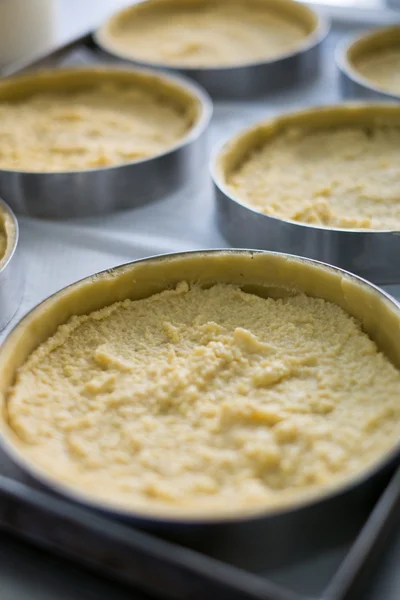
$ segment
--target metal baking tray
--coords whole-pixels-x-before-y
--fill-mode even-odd
[[[338,539],[333,553],[320,541],[312,553],[304,555],[303,570],[308,562],[312,564],[313,581],[306,585],[294,567],[283,576],[275,557],[275,548],[268,547],[266,532],[261,525],[229,532],[223,529],[196,538],[164,539],[152,533],[141,531],[87,510],[6,476],[0,475],[0,528],[26,541],[77,562],[97,573],[157,597],[179,600],[212,598],[238,600],[357,600],[384,600],[378,589],[377,595],[371,595],[391,554],[400,540],[398,533],[400,522],[400,470],[395,474],[366,521],[361,504],[358,518],[352,524],[353,534],[358,533],[356,541],[351,545],[348,539]],[[400,591],[393,588],[393,582],[386,575],[386,585],[392,586],[393,598],[397,598]],[[316,537],[320,540],[325,537],[321,531]],[[274,546],[279,544],[279,540],[273,540]]]
[[[293,557],[290,548],[283,546],[261,524],[217,529],[212,533],[195,537],[190,533],[181,532],[178,536],[144,532],[88,511],[34,486],[4,456],[0,457],[0,516],[0,527],[32,543],[73,559],[100,575],[106,575],[134,588],[141,588],[153,596],[168,598],[208,598],[248,600],[397,600],[400,596],[400,581],[396,574],[400,555],[399,510],[400,473],[397,474],[371,514],[371,502],[358,502],[354,507],[354,516],[339,531],[330,527],[329,514],[321,515],[321,521],[312,523],[302,556]],[[324,48],[324,73],[313,81],[299,85],[295,92],[286,91],[258,101],[215,102],[215,116],[211,131],[211,143],[221,142],[244,126],[285,109],[296,108],[317,103],[324,104],[338,102],[340,95],[333,55],[337,41],[349,34],[356,34],[375,25],[384,26],[393,22],[394,13],[383,11],[344,11],[337,9],[327,16],[333,16],[333,26]],[[97,48],[89,33],[50,53],[11,67],[4,74],[40,67],[59,65],[69,66],[109,60]],[[209,182],[205,182],[200,193],[211,193]],[[120,596],[112,587],[115,600]],[[66,571],[70,568],[66,562],[62,569]]]

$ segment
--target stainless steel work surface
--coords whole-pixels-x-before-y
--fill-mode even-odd
[[[105,217],[89,218],[64,222],[52,222],[26,218],[20,218],[21,248],[25,260],[26,283],[24,301],[14,321],[49,294],[79,278],[95,272],[135,258],[166,252],[227,246],[216,229],[212,191],[208,174],[205,170],[188,188],[153,205]],[[145,597],[101,579],[72,564],[10,538],[3,534],[0,546],[0,600],[46,600],[52,598],[64,600],[125,600]],[[315,82],[269,96],[257,101],[216,103],[209,149],[246,125],[283,110],[315,104],[336,102],[340,100],[337,74],[332,51],[342,35],[363,30],[375,24],[384,25],[394,18],[393,14],[383,12],[365,13],[361,10],[352,12],[335,10],[334,26],[324,50],[324,71]],[[316,596],[320,594],[346,554],[363,519],[360,514],[360,522],[351,524],[354,530],[329,549],[320,548],[288,566],[272,567],[264,555],[262,530],[255,530],[253,537],[241,537],[240,531],[224,535],[203,547],[204,552],[262,575],[297,592]],[[381,568],[375,574],[369,591],[358,600],[397,600],[400,596],[400,576],[397,569],[400,558],[400,533],[382,556]],[[6,459],[0,456],[1,472],[17,479],[18,474]],[[78,49],[67,62],[84,62],[91,56]],[[400,297],[400,286],[392,286],[389,291]],[[94,18],[90,26],[97,24]]]

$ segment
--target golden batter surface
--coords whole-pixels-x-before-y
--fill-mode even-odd
[[[400,127],[371,126],[371,128],[349,127],[311,131],[300,128],[289,129],[274,137],[259,150],[253,152],[227,178],[228,187],[233,195],[260,212],[276,217],[300,222],[337,228],[386,230],[385,229],[400,230]]]
[[[0,102],[0,169],[47,172],[79,170],[111,166],[147,158],[162,152],[177,143],[188,131],[191,125],[191,116],[164,97],[158,97],[157,93],[134,85],[130,86],[107,83],[74,92],[47,92],[39,93],[18,102]]]
[[[31,355],[20,371],[8,399],[8,422],[19,438],[23,453],[59,479],[103,499],[131,508],[229,513],[245,508],[295,502],[300,497],[340,483],[378,459],[400,438],[400,374],[363,331],[358,323],[335,304],[301,295],[284,299],[266,299],[244,292],[235,286],[221,284],[205,289],[182,282],[175,288],[141,301],[125,300],[84,317],[74,317]]]
[[[372,53],[358,60],[356,65],[358,70],[364,77],[368,78],[373,85],[380,88],[385,91],[400,94],[400,46]]]
[[[109,40],[115,50],[138,60],[149,62],[192,67],[227,66],[270,59],[291,51],[305,39],[308,33],[303,25],[295,20],[273,12],[255,2],[232,1],[228,3],[220,2],[197,2],[189,6],[175,6],[173,2],[164,7],[125,13],[113,22],[107,34]]]

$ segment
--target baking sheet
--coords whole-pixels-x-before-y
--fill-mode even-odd
[[[150,206],[105,217],[80,219],[66,222],[53,222],[24,218],[20,218],[21,244],[26,266],[27,279],[24,300],[15,321],[42,299],[65,285],[93,273],[133,259],[166,252],[225,247],[226,243],[216,229],[211,185],[206,168],[190,186],[177,195],[166,198]],[[359,520],[350,524],[347,534],[338,538],[333,546],[329,548],[318,542],[318,535],[314,535],[310,550],[301,560],[289,566],[278,565],[269,560],[270,550],[265,544],[266,533],[258,527],[244,536],[242,530],[221,531],[219,537],[193,544],[200,551],[268,578],[297,592],[315,596],[320,595],[346,554],[366,515],[360,511]],[[349,33],[364,30],[371,23],[337,20],[324,48],[324,74],[311,84],[305,84],[294,90],[286,90],[262,100],[249,102],[217,103],[210,133],[210,150],[238,130],[258,120],[285,110],[311,105],[332,103],[340,100],[333,56],[333,50],[338,40]],[[393,540],[392,549],[380,573],[381,581],[377,591],[371,586],[369,600],[390,600],[400,598],[400,578],[390,565],[396,565],[400,557],[400,535]],[[63,63],[74,64],[91,59],[90,51],[78,49]],[[1,471],[18,480],[19,474],[7,460],[0,455]],[[400,285],[385,288],[400,299]],[[386,589],[388,594],[382,595],[382,589]]]

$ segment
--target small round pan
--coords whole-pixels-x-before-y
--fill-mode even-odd
[[[400,262],[393,259],[400,254],[400,231],[388,230],[346,229],[332,228],[273,217],[260,212],[233,195],[226,182],[226,176],[247,154],[277,133],[291,126],[315,128],[348,125],[368,126],[377,123],[388,123],[400,128],[400,105],[383,103],[379,104],[356,103],[333,106],[317,107],[287,114],[257,124],[233,137],[216,152],[211,162],[210,168],[216,194],[217,220],[219,228],[225,238],[232,246],[245,248],[252,247],[300,255],[332,264],[379,284],[390,284],[400,282]]]
[[[143,205],[149,203],[177,190],[191,181],[194,176],[206,163],[206,131],[212,115],[212,103],[207,94],[197,85],[178,77],[165,75],[151,70],[100,66],[94,67],[42,70],[35,73],[5,78],[0,83],[0,101],[11,101],[38,92],[57,90],[74,90],[109,81],[114,83],[140,85],[175,101],[191,116],[192,126],[183,139],[163,152],[152,157],[108,167],[76,171],[40,172],[0,170],[0,195],[5,197],[15,212],[24,215],[48,218],[64,218],[93,216]]]
[[[193,0],[141,0],[132,6],[117,13],[105,22],[95,33],[95,41],[104,50],[117,58],[133,62],[139,65],[172,71],[185,75],[197,81],[215,98],[237,99],[259,96],[274,90],[301,82],[314,76],[320,69],[321,45],[329,31],[329,23],[321,16],[308,7],[292,0],[257,0],[258,5],[265,6],[265,10],[278,14],[302,25],[307,33],[303,41],[293,50],[282,54],[276,58],[223,67],[190,67],[183,65],[171,65],[164,63],[156,63],[138,58],[132,53],[125,51],[119,47],[117,37],[112,35],[116,25],[126,18],[133,19],[137,15],[152,11],[160,7],[171,6],[172,8],[193,4]],[[213,0],[226,5],[226,10],[229,10],[229,0]],[[242,1],[248,6],[248,0]]]
[[[19,245],[19,229],[17,220],[11,209],[4,201],[0,199],[0,229],[6,236],[6,246],[5,253],[0,258],[0,331],[4,329],[18,310],[21,302],[23,291],[23,280],[24,282]]]
[[[16,326],[0,349],[0,401],[2,405],[0,420],[1,442],[7,454],[29,475],[60,494],[115,517],[127,519],[145,527],[213,525],[245,522],[260,518],[278,522],[286,533],[312,519],[312,514],[333,518],[335,508],[348,514],[349,506],[360,508],[361,504],[354,504],[355,498],[371,498],[400,457],[400,445],[395,446],[375,463],[345,482],[302,497],[297,502],[268,509],[258,507],[240,509],[237,513],[219,514],[175,511],[166,505],[166,509],[144,508],[136,511],[103,501],[73,484],[59,481],[56,472],[51,473],[36,464],[32,458],[27,458],[20,440],[8,424],[7,409],[7,395],[19,368],[31,353],[73,315],[86,314],[123,299],[140,299],[174,286],[181,280],[194,281],[206,286],[218,282],[240,285],[264,296],[283,297],[295,293],[300,293],[334,302],[362,323],[365,330],[393,363],[400,368],[400,306],[395,300],[373,285],[339,269],[310,260],[288,255],[245,250],[212,250],[160,256],[130,263],[85,279],[60,291],[36,307]]]
[[[373,56],[375,53],[393,48],[397,48],[400,53],[400,22],[399,24],[367,32],[366,34],[351,37],[338,44],[335,53],[335,59],[340,75],[340,86],[342,94],[345,98],[353,98],[379,100],[400,101],[400,91],[391,90],[389,85],[383,86],[364,75],[360,70],[360,61],[367,56]]]

